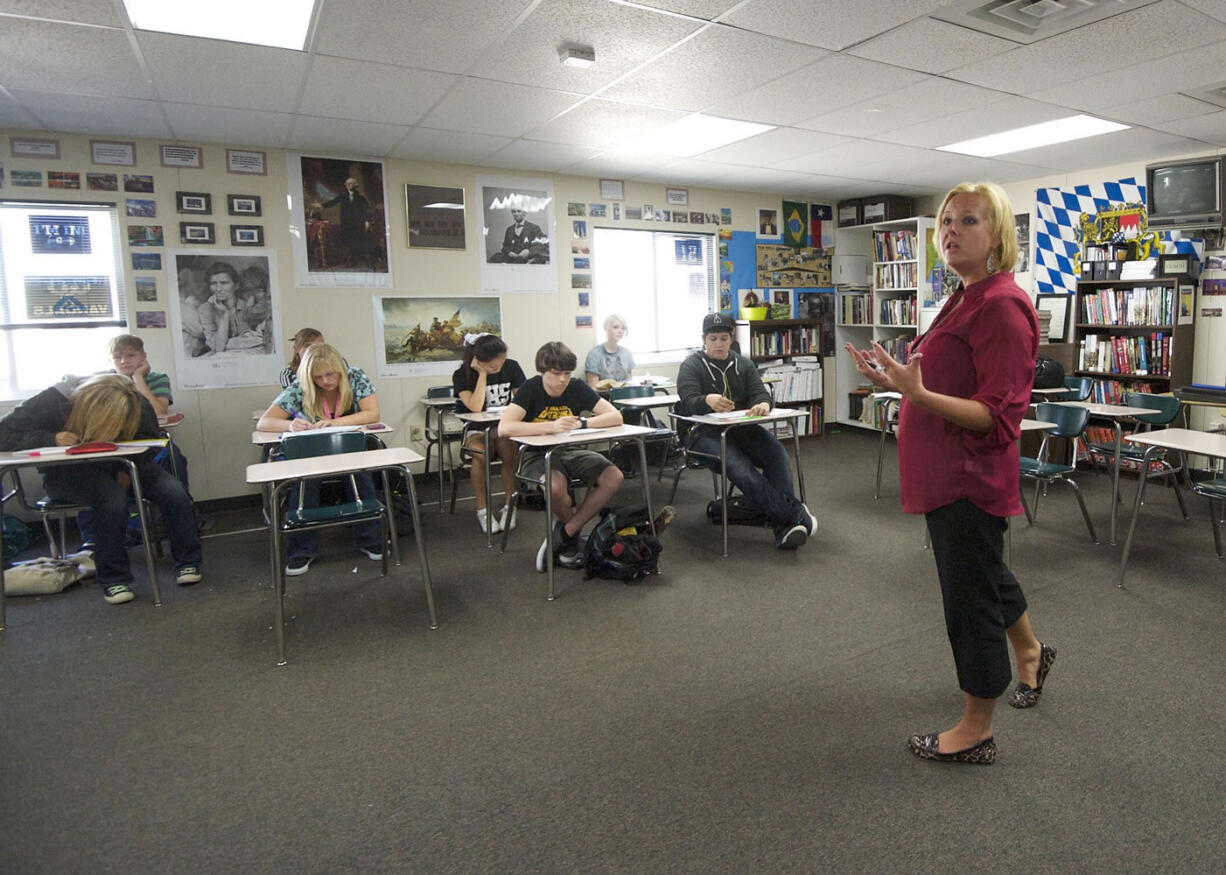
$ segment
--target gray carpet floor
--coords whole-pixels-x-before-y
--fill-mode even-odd
[[[733,528],[728,560],[719,556],[719,530],[702,516],[711,478],[689,471],[676,500],[680,518],[664,535],[663,575],[635,587],[559,571],[560,598],[550,604],[533,565],[542,515],[524,512],[505,557],[486,548],[467,504],[453,518],[427,507],[425,530],[441,627],[431,632],[410,541],[404,566],[384,580],[343,531],[324,533],[324,554],[307,575],[289,583],[288,666],[275,667],[266,535],[246,534],[206,541],[204,583],[179,590],[163,563],[164,606],[154,609],[146,587],[129,606],[106,606],[94,586],[8,602],[8,628],[0,634],[0,867],[6,872],[1216,872],[1226,870],[1223,631],[1226,614],[1226,570],[1215,555],[1204,499],[1190,501],[1194,519],[1184,523],[1169,490],[1154,488],[1143,511],[1126,589],[1115,588],[1120,548],[1090,544],[1071,493],[1056,487],[1043,501],[1036,526],[1015,520],[1011,554],[1040,638],[1060,650],[1040,704],[1028,712],[999,707],[995,729],[1001,753],[991,768],[920,762],[905,750],[906,735],[949,727],[962,709],[921,520],[900,513],[892,446],[881,501],[872,500],[876,436],[848,429],[802,445],[810,505],[821,520],[818,534],[797,553],[776,552],[765,529]],[[1110,498],[1108,477],[1080,475],[1104,542]],[[253,524],[255,511],[219,515],[216,529]]]

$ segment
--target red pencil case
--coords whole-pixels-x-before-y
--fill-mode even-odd
[[[113,451],[118,449],[118,445],[112,442],[102,441],[93,441],[84,443],[70,447],[65,452],[70,455],[96,453]]]

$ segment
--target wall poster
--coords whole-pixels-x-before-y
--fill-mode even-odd
[[[553,182],[545,179],[477,176],[475,189],[479,193],[483,232],[481,270],[482,289],[489,292],[524,292],[557,293],[557,275],[554,236],[555,223]]]
[[[502,336],[501,299],[495,296],[458,297],[454,296],[424,297],[376,296],[372,298],[375,342],[378,353],[379,377],[450,376],[462,361],[464,337],[469,334],[490,333]]]

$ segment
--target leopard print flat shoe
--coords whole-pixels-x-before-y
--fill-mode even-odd
[[[954,753],[940,753],[939,748],[939,733],[930,734],[910,736],[908,746],[912,753],[921,758],[939,762],[990,765],[995,761],[997,749],[992,736],[971,747]]]
[[[1036,674],[1036,687],[1031,687],[1022,681],[1017,684],[1009,699],[1009,705],[1018,709],[1027,709],[1036,705],[1040,696],[1044,682],[1056,656],[1056,648],[1041,644],[1039,664]]]

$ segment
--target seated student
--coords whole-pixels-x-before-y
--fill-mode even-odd
[[[257,430],[272,432],[303,432],[327,426],[366,425],[379,421],[379,406],[373,385],[361,369],[346,366],[337,349],[319,342],[304,351],[295,382],[281,392],[257,422]],[[312,530],[289,535],[286,575],[293,576],[305,574],[318,552],[318,531]],[[357,549],[373,561],[381,560],[383,547],[381,524],[377,519],[354,525]],[[355,477],[359,495],[364,499],[375,499],[374,481],[370,473],[357,473]],[[314,507],[319,505],[319,479],[304,481],[305,495],[303,507]],[[298,507],[298,483],[290,489],[288,500],[291,506]]]
[[[585,361],[586,382],[594,389],[601,380],[613,380],[619,382],[624,382],[631,377],[635,362],[631,351],[619,343],[629,331],[624,318],[614,314],[607,317],[604,322],[606,337],[605,342],[594,347],[588,354]]]
[[[0,450],[8,451],[55,445],[70,446],[89,441],[113,441],[158,437],[159,431],[153,409],[128,377],[116,374],[96,376],[85,382],[69,397],[62,386],[54,386],[35,395],[0,420]],[[94,556],[98,583],[107,604],[120,604],[133,600],[132,577],[125,541],[131,485],[127,466],[117,462],[91,462],[76,464],[58,464],[41,469],[46,493],[56,500],[91,506],[96,540]],[[178,480],[152,461],[152,450],[136,458],[143,495],[160,508],[168,530],[178,585],[185,586],[201,581],[201,550],[191,498]]]
[[[324,337],[318,330],[307,327],[298,331],[291,340],[293,355],[288,365],[280,374],[280,384],[283,389],[289,387],[297,378],[297,371],[300,364],[303,352],[311,345],[325,342]]]
[[[498,434],[508,437],[565,433],[576,429],[614,427],[622,424],[621,413],[582,381],[571,377],[577,363],[575,354],[561,342],[550,342],[541,347],[536,354],[535,364],[538,375],[525,381],[501,416]],[[551,536],[543,541],[536,558],[536,571],[546,572],[547,551],[552,545],[558,564],[572,569],[583,564],[579,538],[583,525],[605,506],[621,485],[623,473],[601,454],[579,447],[564,447],[555,451],[552,457],[552,508],[556,517]],[[537,449],[524,452],[521,475],[543,481],[545,454]],[[567,490],[567,482],[573,476],[591,488],[582,504],[573,509]],[[589,420],[584,414],[589,411],[594,414]]]
[[[815,531],[817,523],[806,506],[795,497],[792,486],[792,473],[786,450],[768,429],[751,423],[727,431],[726,456],[727,476],[744,494],[748,500],[771,520],[779,549],[793,549],[799,546]],[[770,410],[770,398],[752,361],[731,351],[734,320],[720,313],[710,313],[703,320],[703,351],[691,353],[680,365],[677,380],[677,394],[681,397],[675,408],[682,415],[696,415],[747,409],[750,415],[763,415]],[[720,446],[718,428],[696,425],[691,431],[689,445],[691,449],[715,457],[708,465],[717,471]]]
[[[453,374],[453,387],[457,400],[457,412],[479,412],[491,407],[506,407],[511,401],[512,393],[524,383],[526,378],[519,363],[507,358],[507,345],[497,336],[489,333],[465,337],[462,365]],[[507,517],[508,507],[504,506],[499,518],[488,512],[485,479],[484,435],[479,431],[472,431],[466,437],[465,446],[473,452],[471,478],[475,499],[478,524],[483,532],[499,532],[505,524],[515,528],[515,517]],[[508,437],[499,436],[491,443],[502,462],[502,477],[504,493],[508,500],[515,488],[516,446]]]
[[[127,333],[111,339],[110,352],[116,373],[129,377],[137,390],[150,404],[158,416],[166,416],[173,401],[169,376],[152,370],[141,338]],[[156,454],[155,461],[179,477],[185,489],[189,489],[186,459],[176,445],[172,443]],[[174,453],[173,464],[170,457]]]

